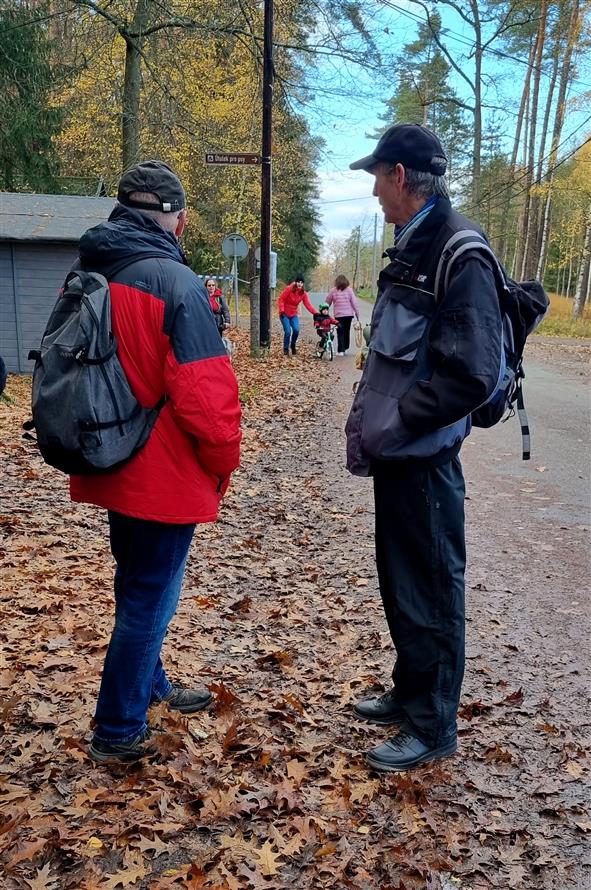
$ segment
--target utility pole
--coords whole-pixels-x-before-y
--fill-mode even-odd
[[[355,251],[355,264],[353,276],[353,288],[355,289],[357,285],[357,277],[359,273],[361,245],[361,224],[357,228],[357,239]]]
[[[263,91],[261,199],[260,274],[260,348],[266,352],[270,347],[271,333],[270,329],[271,319],[270,258],[271,248],[271,207],[272,185],[272,110],[273,88],[273,0],[264,0]]]

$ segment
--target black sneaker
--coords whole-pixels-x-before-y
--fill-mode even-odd
[[[292,345],[291,348],[292,355],[296,355],[297,353],[297,349],[295,345]]]
[[[368,752],[366,758],[369,764],[375,769],[385,771],[403,771],[412,769],[422,764],[450,756],[457,750],[457,740],[456,736],[436,747],[431,747],[406,731],[401,730],[396,736]]]
[[[189,714],[196,713],[208,707],[213,699],[213,695],[206,689],[187,689],[177,684],[173,684],[172,690],[164,700],[168,707],[184,714]]]
[[[354,706],[354,712],[359,716],[378,724],[383,725],[399,724],[403,723],[406,718],[405,712],[397,702],[395,690],[391,689],[379,697],[363,700]]]
[[[158,755],[157,747],[149,741],[155,731],[147,726],[143,731],[134,738],[126,742],[106,742],[93,737],[89,752],[91,759],[97,762],[134,762],[144,758]]]
[[[289,356],[289,350],[288,348],[284,348],[283,352],[284,356]]]

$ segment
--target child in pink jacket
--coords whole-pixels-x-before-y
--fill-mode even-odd
[[[353,317],[359,320],[359,304],[356,296],[352,289],[348,280],[344,275],[338,275],[335,280],[334,286],[330,291],[327,298],[328,306],[333,305],[334,317],[340,321],[337,330],[337,355],[346,355],[350,344],[350,330]]]

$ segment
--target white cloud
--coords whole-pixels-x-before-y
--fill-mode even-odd
[[[318,208],[321,215],[323,241],[348,237],[354,227],[360,225],[367,234],[373,231],[374,216],[377,212],[379,232],[383,223],[383,216],[377,199],[371,195],[374,180],[371,175],[363,171],[342,170],[338,171],[319,170],[318,175],[320,197]]]

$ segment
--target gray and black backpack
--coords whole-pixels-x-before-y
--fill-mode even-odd
[[[164,396],[154,408],[146,409],[139,404],[131,389],[117,355],[117,342],[111,329],[111,302],[108,282],[100,273],[77,270],[69,273],[49,319],[39,349],[29,352],[29,359],[35,359],[32,393],[32,420],[24,425],[26,429],[35,429],[38,447],[45,462],[66,473],[86,475],[112,469],[128,460],[146,443],[164,401]]]
[[[530,429],[524,402],[522,383],[525,376],[523,365],[523,354],[527,338],[543,319],[549,308],[549,299],[540,282],[536,280],[517,282],[510,278],[486,240],[476,230],[462,229],[454,233],[444,245],[440,255],[436,271],[434,288],[436,299],[445,291],[454,261],[468,251],[478,250],[488,256],[492,263],[498,292],[502,326],[502,346],[501,366],[497,386],[487,401],[472,412],[471,418],[474,426],[488,428],[518,413],[522,437],[522,456],[524,460],[530,459]]]

